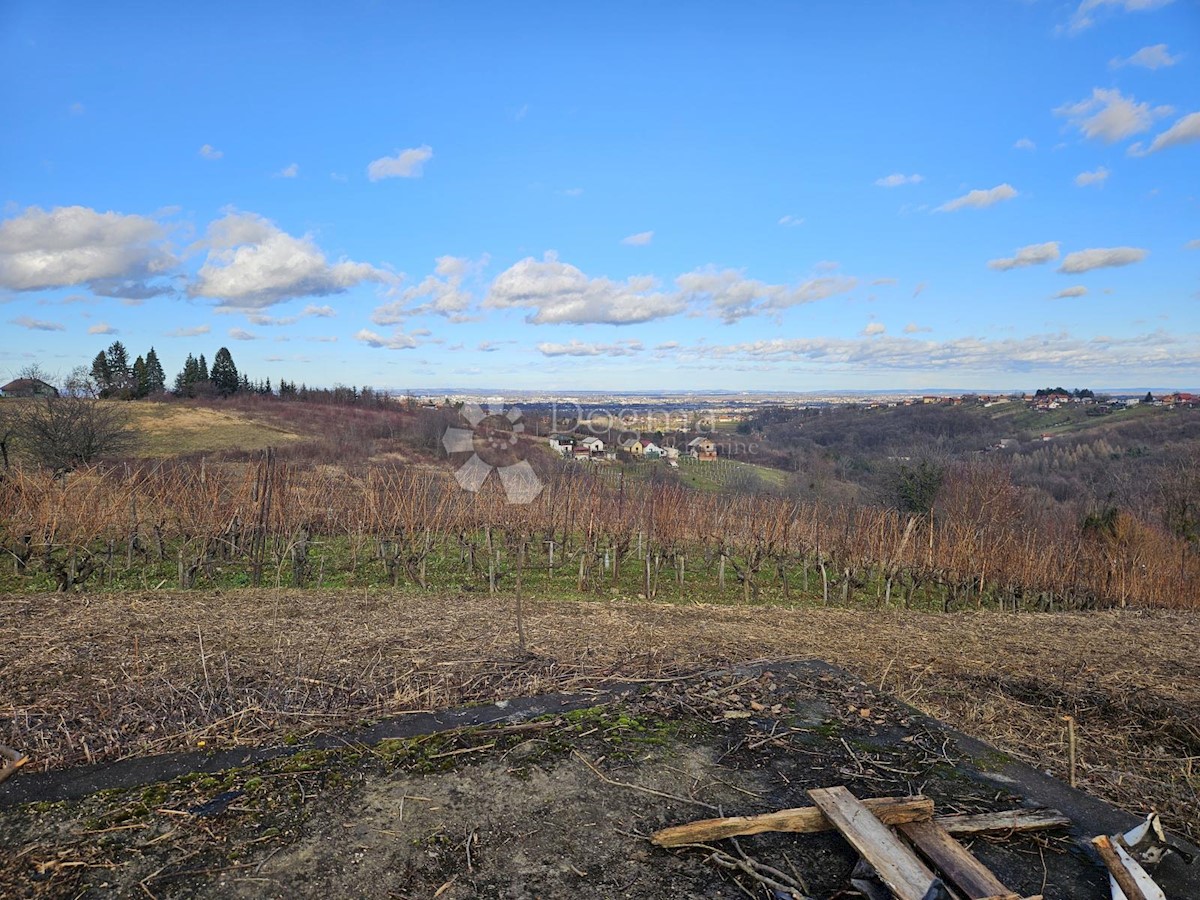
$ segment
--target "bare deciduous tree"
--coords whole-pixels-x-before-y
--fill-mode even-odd
[[[13,449],[36,464],[61,473],[89,464],[102,457],[116,455],[130,450],[136,444],[136,436],[130,425],[126,410],[118,404],[98,400],[85,375],[78,377],[78,371],[69,377],[62,396],[11,402],[13,406],[7,406],[0,424],[0,447],[6,467]]]

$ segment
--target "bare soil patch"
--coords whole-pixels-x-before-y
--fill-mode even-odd
[[[211,774],[197,774],[89,796],[78,802],[26,804],[0,816],[0,842],[13,849],[12,862],[0,872],[0,890],[7,896],[71,896],[102,891],[142,897],[310,897],[355,896],[421,898],[764,897],[762,884],[714,864],[711,845],[662,850],[646,840],[658,828],[724,812],[749,813],[808,804],[805,790],[842,783],[860,797],[925,794],[942,814],[1012,809],[1024,802],[1023,786],[984,770],[1004,760],[962,751],[953,735],[880,692],[817,664],[779,664],[711,672],[685,679],[662,680],[602,704],[520,720],[332,749],[309,749]],[[1078,833],[1050,832],[973,841],[972,850],[1012,889],[1057,900],[1090,900],[1104,891],[1104,871],[1077,851],[1076,838],[1103,824],[1092,809],[1071,811]],[[721,843],[726,853],[776,867],[812,897],[834,897],[845,891],[856,857],[839,835],[764,834]]]

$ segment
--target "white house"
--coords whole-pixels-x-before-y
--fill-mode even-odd
[[[662,449],[648,439],[642,439],[638,442],[641,448],[640,455],[644,458],[659,458],[662,454]]]
[[[556,433],[549,436],[549,444],[552,450],[564,456],[571,454],[576,443],[576,439],[573,435],[567,434]]]
[[[691,440],[687,446],[690,454],[694,459],[710,461],[717,459],[717,451],[716,444],[711,440],[705,437],[698,437]]]
[[[604,452],[604,442],[598,438],[593,436],[582,438],[578,443],[578,445],[587,449],[590,454],[594,456],[602,456]]]

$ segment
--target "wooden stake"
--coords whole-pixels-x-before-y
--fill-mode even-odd
[[[1075,722],[1074,717],[1067,715],[1062,717],[1067,723],[1068,730],[1069,758],[1069,783],[1072,788],[1077,787],[1076,766],[1076,745]]]
[[[1147,900],[1146,896],[1132,875],[1126,868],[1108,836],[1102,835],[1092,839],[1092,843],[1110,873],[1128,900]]]

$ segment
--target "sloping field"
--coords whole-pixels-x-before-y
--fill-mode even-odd
[[[257,450],[301,440],[299,435],[239,411],[166,403],[126,403],[132,426],[141,438],[134,452],[140,457],[163,457],[228,450]]]
[[[1066,779],[1068,775],[1065,715],[1074,716],[1079,737],[1078,778],[1080,787],[1135,812],[1157,807],[1173,829],[1195,839],[1200,832],[1200,615],[1183,613],[1118,611],[1081,614],[935,614],[834,609],[584,602],[526,602],[527,653],[518,652],[512,600],[475,595],[438,596],[395,592],[240,591],[236,592],[165,592],[0,598],[0,664],[4,685],[0,707],[0,741],[32,754],[35,768],[70,766],[91,760],[191,748],[270,742],[391,714],[583,688],[611,678],[655,679],[712,666],[783,657],[814,657],[833,662],[953,726]]]

